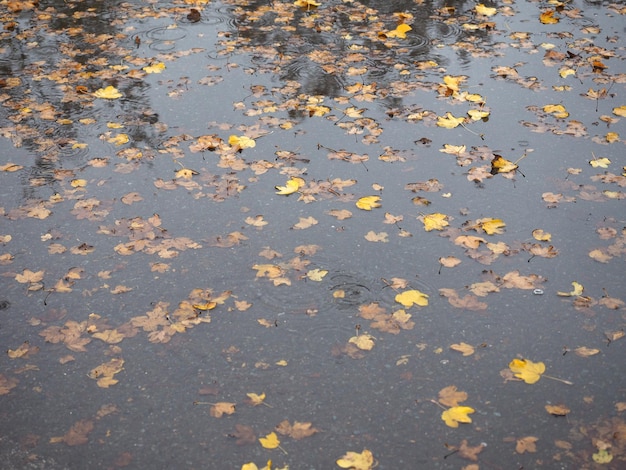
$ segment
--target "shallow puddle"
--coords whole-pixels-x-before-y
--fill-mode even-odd
[[[0,52],[0,265],[0,339],[7,352],[0,361],[0,449],[8,468],[420,468],[621,468],[626,457],[626,383],[621,373],[624,351],[624,118],[623,4],[604,2],[501,2],[487,3],[406,1],[194,2],[11,2],[3,6]]]

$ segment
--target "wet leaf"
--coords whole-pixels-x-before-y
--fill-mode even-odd
[[[447,426],[454,428],[458,427],[459,423],[471,423],[472,419],[467,415],[474,413],[475,411],[473,408],[465,406],[454,406],[446,410],[442,413],[441,418]]]
[[[94,93],[95,98],[109,99],[117,99],[123,96],[114,86],[109,85],[105,88],[98,89]]]
[[[465,117],[454,117],[449,111],[444,117],[438,117],[437,125],[448,129],[452,129],[457,127],[465,122]]]
[[[322,281],[324,277],[328,274],[328,270],[325,270],[317,268],[307,272],[307,278],[313,281],[320,282]]]
[[[235,413],[236,409],[236,404],[229,402],[217,402],[211,406],[210,411],[210,415],[216,418],[220,418],[224,415],[230,415]]]
[[[406,33],[411,30],[413,29],[407,24],[402,23],[397,26],[395,30],[389,31],[386,34],[387,37],[392,38],[394,37],[403,39],[406,38]]]
[[[259,438],[259,441],[264,448],[269,449],[274,449],[280,446],[280,441],[277,436],[275,432],[271,432],[264,437]]]
[[[604,157],[602,158],[593,158],[595,159],[589,161],[589,163],[592,167],[597,168],[608,168],[611,163],[611,162],[608,158]]]
[[[600,464],[609,463],[612,461],[613,457],[614,456],[610,454],[607,449],[601,449],[596,453],[592,454],[592,457],[593,461]]]
[[[576,354],[582,357],[587,357],[595,355],[600,353],[599,349],[583,347],[579,347],[574,350]]]
[[[519,359],[515,358],[510,362],[509,367],[516,377],[521,379],[528,384],[533,384],[537,382],[545,371],[545,364],[541,362],[535,363],[526,359]]]
[[[499,155],[495,155],[495,156],[491,162],[491,174],[495,175],[499,173],[508,173],[514,171],[518,168],[518,165],[506,159]]]
[[[461,352],[463,356],[469,356],[473,354],[474,354],[475,350],[473,346],[463,342],[459,343],[450,345],[450,349],[455,350],[453,351]]]
[[[374,467],[375,461],[372,452],[367,449],[365,449],[360,453],[349,451],[336,461],[336,463],[340,468],[355,470],[370,470]]]
[[[495,15],[497,12],[497,8],[487,7],[483,4],[481,3],[475,6],[475,8],[476,13],[480,15],[487,16],[487,17]]]
[[[559,22],[559,18],[558,17],[554,17],[555,11],[553,10],[548,10],[542,13],[541,13],[539,18],[541,23],[544,24],[555,24]]]
[[[450,218],[446,215],[441,213],[435,213],[422,216],[422,220],[423,222],[425,231],[439,230],[440,231],[449,225],[448,219]]]
[[[413,290],[408,290],[398,294],[395,297],[395,301],[403,305],[404,307],[409,308],[414,305],[423,306],[428,306],[428,295],[423,293],[418,290],[412,289]]]
[[[246,136],[229,135],[228,144],[235,148],[240,149],[253,148],[256,146],[256,142],[252,139]]]
[[[123,370],[124,360],[120,358],[114,358],[109,361],[93,369],[88,373],[89,377],[97,381],[97,385],[102,388],[106,388],[119,382],[114,377],[114,376]]]
[[[370,351],[375,345],[374,341],[374,337],[368,334],[359,334],[361,335],[351,337],[348,342],[354,344],[360,349]]]
[[[567,406],[560,404],[558,405],[546,405],[545,408],[547,412],[555,416],[565,416],[571,411]]]
[[[564,292],[558,291],[556,295],[568,297],[571,296],[581,296],[584,290],[584,288],[582,285],[575,281],[571,283],[573,287],[573,290],[569,292]]]
[[[304,439],[313,435],[320,431],[311,425],[313,424],[309,422],[301,422],[295,421],[291,425],[288,420],[284,420],[276,426],[276,431],[283,435],[287,435],[296,440]]]
[[[382,207],[379,202],[381,198],[378,196],[373,195],[371,196],[366,196],[362,197],[356,202],[356,206],[360,209],[370,211],[374,208]]]
[[[151,74],[155,74],[162,73],[165,69],[166,67],[164,63],[160,62],[142,68],[146,73]]]
[[[526,452],[532,453],[536,453],[536,443],[538,440],[538,438],[533,436],[528,436],[521,438],[517,439],[516,444],[516,449],[515,449],[517,453],[522,454]]]
[[[300,187],[304,186],[305,182],[302,178],[298,177],[293,177],[288,180],[284,186],[274,186],[277,190],[276,194],[283,195],[287,195],[292,194],[298,191]]]
[[[468,397],[467,393],[462,391],[458,391],[456,386],[452,385],[441,389],[438,395],[439,399],[438,402],[445,406],[452,407],[456,407],[462,402],[466,401]]]

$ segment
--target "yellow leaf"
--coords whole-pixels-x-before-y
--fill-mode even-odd
[[[551,234],[547,232],[545,232],[541,229],[534,229],[532,233],[533,237],[537,240],[542,241],[551,241]]]
[[[441,152],[450,154],[455,155],[460,155],[466,152],[466,145],[457,146],[448,144],[444,144],[444,148],[439,150]]]
[[[501,219],[485,218],[486,219],[481,219],[477,221],[480,226],[486,233],[490,235],[503,233],[502,228],[506,225]]]
[[[238,147],[239,149],[252,148],[256,146],[256,142],[250,138],[245,136],[241,136],[231,135],[229,138],[228,143],[233,147]]]
[[[483,3],[476,5],[475,10],[479,15],[487,16],[491,16],[495,15],[497,11],[496,8],[486,7]]]
[[[475,351],[474,347],[466,343],[462,342],[460,343],[451,345],[450,348],[451,349],[462,353],[463,356],[468,356],[473,355]]]
[[[296,6],[307,9],[311,9],[321,5],[321,3],[319,3],[314,0],[296,0],[294,3]]]
[[[339,459],[336,462],[338,466],[345,469],[362,470],[371,470],[374,465],[374,457],[370,450],[365,449],[360,453],[349,451]]]
[[[159,63],[153,64],[149,66],[143,67],[143,69],[146,73],[150,74],[155,73],[160,73],[166,68],[164,63],[160,62]]]
[[[409,290],[398,294],[395,297],[395,301],[401,304],[405,307],[408,308],[415,304],[419,306],[428,306],[428,295],[423,293],[418,290]]]
[[[543,24],[555,24],[559,22],[558,16],[557,18],[553,16],[555,12],[554,10],[547,10],[540,15],[540,22]]]
[[[450,408],[442,413],[441,417],[448,427],[458,428],[458,423],[471,423],[472,419],[468,415],[475,412],[473,408],[465,406],[456,406]]]
[[[609,158],[604,157],[602,158],[596,158],[592,160],[589,161],[589,163],[592,167],[596,168],[600,167],[601,168],[608,168],[611,162]]]
[[[322,270],[318,268],[314,269],[307,272],[307,276],[310,280],[318,282],[320,282],[328,272],[327,270]]]
[[[464,117],[455,118],[450,112],[448,112],[445,117],[438,116],[437,124],[438,126],[450,129],[455,128],[460,124],[464,123],[465,119]]]
[[[506,173],[516,170],[519,167],[516,164],[506,159],[499,155],[495,155],[495,156],[491,162],[491,174]]]
[[[510,370],[514,373],[515,377],[522,379],[525,382],[529,384],[533,384],[537,382],[545,371],[545,364],[541,362],[535,363],[526,359],[518,359],[516,358],[511,361],[509,365]]]
[[[275,194],[284,195],[288,195],[297,192],[305,183],[304,179],[297,177],[292,177],[286,182],[285,186],[274,186],[278,190]]]
[[[556,295],[569,297],[570,296],[579,296],[583,294],[584,288],[582,285],[575,281],[572,282],[573,290],[570,292],[564,292],[558,291]]]
[[[471,117],[472,120],[477,121],[482,119],[490,115],[490,112],[479,110],[470,110],[466,113]]]
[[[217,303],[213,301],[208,301],[202,304],[193,304],[192,307],[197,310],[206,311],[214,309],[217,305]]]
[[[380,196],[368,196],[362,197],[356,202],[356,206],[360,209],[369,211],[375,208],[381,207],[381,204],[377,201],[380,201]]]
[[[265,393],[263,393],[259,395],[255,393],[247,393],[246,395],[248,396],[252,405],[257,406],[263,404],[264,400],[266,396]]]
[[[114,137],[107,139],[107,142],[117,145],[122,145],[129,142],[130,138],[127,134],[123,133],[119,134]]]
[[[284,359],[277,361],[275,364],[279,366],[284,367],[288,365],[288,362],[285,360]]]
[[[449,225],[448,220],[448,216],[444,214],[440,213],[434,213],[423,216],[423,220],[425,231],[438,230],[443,230],[443,228]]]
[[[562,67],[559,71],[559,75],[563,78],[565,78],[570,75],[574,75],[576,74],[576,70],[573,69],[568,67]]]
[[[605,136],[605,138],[608,143],[612,143],[616,142],[620,140],[619,134],[614,132],[608,132]]]
[[[569,116],[569,114],[566,110],[564,106],[559,104],[549,104],[551,105],[546,105],[543,107],[543,111],[549,113],[553,114],[554,116],[558,118],[563,119]]]
[[[80,187],[84,187],[87,185],[87,181],[84,179],[72,179],[70,183],[72,187],[76,188]]]
[[[618,116],[626,117],[626,105],[621,106],[612,109],[613,114],[617,115]]]
[[[349,343],[355,344],[359,349],[366,350],[371,350],[375,344],[371,335],[367,334],[362,334],[358,336],[354,336],[349,339]]]
[[[274,449],[280,446],[280,442],[275,432],[272,432],[270,433],[264,437],[259,438],[260,444],[261,442],[262,447],[269,449]]]
[[[596,453],[592,454],[592,458],[594,462],[602,464],[605,463],[609,463],[612,461],[613,457],[607,450],[608,449],[601,449]]]
[[[403,39],[406,38],[406,32],[412,30],[411,26],[403,23],[399,25],[398,25],[396,29],[388,32],[386,34],[387,37],[395,37]]]
[[[95,98],[109,99],[116,99],[124,96],[114,87],[110,85],[105,88],[98,89],[94,93]]]

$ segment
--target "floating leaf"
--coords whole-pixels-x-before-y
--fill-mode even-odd
[[[212,405],[210,409],[210,415],[216,418],[221,418],[224,414],[229,415],[235,413],[236,409],[236,404],[228,402],[219,402]]]
[[[559,22],[559,18],[558,17],[554,17],[555,11],[553,10],[548,10],[540,14],[540,22],[543,24],[555,24]]]
[[[475,350],[473,346],[463,342],[456,344],[451,344],[450,349],[460,352],[465,356],[469,356],[473,354],[474,354]]]
[[[280,442],[275,432],[271,432],[264,437],[259,438],[260,444],[261,442],[262,447],[269,449],[274,449],[280,446]]]
[[[252,139],[246,136],[241,136],[231,135],[228,140],[228,144],[239,149],[252,148],[256,146],[256,142]]]
[[[370,350],[374,347],[375,343],[374,344],[374,339],[371,335],[367,334],[363,334],[351,337],[348,342],[354,344],[360,349],[363,350]]]
[[[601,449],[596,453],[592,454],[592,458],[594,462],[602,464],[611,462],[614,456],[610,454],[607,449]]]
[[[423,293],[418,290],[412,290],[408,290],[398,294],[395,297],[395,301],[401,304],[405,307],[408,308],[415,304],[419,306],[428,306],[428,295]]]
[[[307,273],[307,278],[313,281],[319,282],[328,274],[328,270],[324,270],[317,268],[316,269],[310,270]]]
[[[545,364],[541,362],[535,363],[526,359],[519,359],[515,358],[510,362],[509,367],[516,377],[521,379],[528,384],[533,384],[537,382],[545,371]]]
[[[356,202],[356,206],[360,209],[370,211],[374,208],[382,207],[379,202],[381,198],[375,195],[371,196],[366,196],[362,197]]]
[[[605,157],[601,157],[603,158],[593,158],[595,159],[589,161],[589,163],[592,167],[597,168],[608,168],[611,163],[611,160]]]
[[[144,67],[143,68],[143,69],[146,73],[151,74],[162,73],[165,69],[166,67],[164,63],[160,62]]]
[[[413,29],[407,24],[402,23],[397,26],[395,30],[390,31],[386,33],[386,36],[392,38],[390,37],[395,37],[403,39],[406,38],[406,32],[407,32]]]
[[[571,411],[567,406],[563,405],[546,405],[545,408],[547,412],[555,416],[565,416]]]
[[[526,452],[532,453],[536,452],[536,442],[539,438],[532,436],[527,436],[516,440],[516,452],[522,454]]]
[[[425,231],[439,230],[440,232],[445,227],[449,225],[448,219],[450,218],[446,215],[441,213],[435,213],[431,214],[425,215],[422,218],[424,226]]]
[[[117,99],[123,96],[115,87],[110,85],[105,88],[98,89],[94,92],[94,96],[98,98],[107,99]]]
[[[518,168],[518,165],[506,159],[499,155],[495,155],[495,158],[491,162],[491,174],[494,175],[500,173],[508,173],[514,171]]]
[[[304,179],[297,177],[293,177],[286,181],[285,186],[274,186],[277,190],[276,194],[283,195],[288,195],[297,192],[305,183]]]
[[[582,285],[575,281],[572,282],[573,290],[570,292],[563,292],[559,291],[558,290],[557,295],[562,296],[579,296],[583,294],[584,288]]]
[[[475,6],[475,10],[479,15],[488,16],[492,16],[496,14],[497,10],[496,8],[488,7],[487,7],[483,4],[481,3]]]
[[[349,451],[336,461],[337,465],[342,468],[346,469],[359,470],[371,470],[374,465],[374,457],[371,451],[365,449],[360,453]]]
[[[471,423],[472,419],[467,415],[474,413],[475,411],[473,408],[465,406],[455,406],[446,410],[442,413],[441,418],[446,424],[448,426],[453,428],[457,428],[460,423]]]
[[[444,118],[439,115],[437,123],[438,126],[450,129],[455,128],[460,125],[464,123],[465,119],[464,117],[458,117],[460,118],[454,117],[449,111]]]

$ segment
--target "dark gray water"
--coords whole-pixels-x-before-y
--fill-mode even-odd
[[[493,2],[493,16],[478,15],[471,2],[328,2],[306,9],[289,2],[41,2],[35,9],[26,2],[2,5],[3,30],[0,39],[0,265],[0,340],[6,352],[0,362],[0,450],[9,468],[240,468],[247,463],[276,468],[334,469],[349,452],[372,453],[376,468],[621,468],[626,458],[626,383],[621,374],[624,344],[624,115],[623,3],[576,1],[556,7],[548,2]],[[457,405],[472,407],[471,422],[448,427],[441,412],[454,405],[439,395],[451,385],[467,395]],[[534,385],[513,379],[508,365],[516,357],[546,364],[545,374]],[[401,306],[395,296],[411,289],[427,295],[428,305]],[[520,167],[504,174],[491,169],[497,154]],[[361,211],[355,204],[363,196],[379,196],[381,207]],[[293,176],[303,181],[293,195],[275,193]],[[444,216],[448,226],[426,231],[424,219]],[[276,431],[281,448],[267,449],[258,441]],[[231,136],[253,138],[256,146],[237,149]],[[449,115],[466,120],[451,129],[436,124]],[[540,15],[551,9],[559,23],[541,24]],[[399,22],[412,26],[405,38],[393,36]],[[567,416],[553,416],[545,406],[556,405]],[[495,233],[483,222],[501,220]],[[248,394],[266,395],[256,406]],[[474,121],[467,111],[489,113]]]

